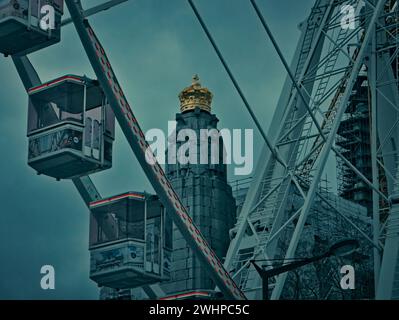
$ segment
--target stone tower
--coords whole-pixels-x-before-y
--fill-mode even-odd
[[[190,156],[190,163],[184,164],[177,160],[175,165],[170,163],[166,165],[166,173],[170,181],[186,207],[195,223],[220,259],[225,256],[229,245],[229,231],[235,224],[235,200],[232,195],[231,187],[227,182],[227,166],[223,163],[224,147],[223,140],[219,137],[217,128],[218,118],[211,112],[212,94],[208,89],[201,86],[198,76],[194,76],[192,85],[184,89],[179,95],[180,103],[180,112],[176,116],[176,135],[172,135],[169,139],[169,143],[176,143],[176,150],[172,150],[169,144],[169,152],[176,152],[178,159],[179,149],[182,145],[187,144],[188,138],[183,136],[177,139],[182,130],[189,129],[196,133],[197,139],[192,144],[196,150]],[[175,294],[201,290],[212,290],[216,287],[209,276],[196,258],[179,231],[174,226],[173,233],[173,245],[171,281],[162,285],[167,294]],[[204,137],[201,133],[205,130],[216,132],[216,138]],[[216,156],[213,152],[217,149]]]

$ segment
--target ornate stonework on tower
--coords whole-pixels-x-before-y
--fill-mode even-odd
[[[192,85],[186,88],[181,92],[179,96],[180,102],[180,109],[182,113],[193,110],[198,107],[200,109],[211,113],[211,106],[213,95],[207,88],[203,88],[200,83],[198,75],[195,75],[192,81]]]
[[[218,164],[212,163],[210,160],[206,163],[170,164],[166,164],[166,173],[168,178],[185,206],[188,210],[191,217],[219,258],[225,257],[230,242],[229,235],[229,230],[234,226],[236,206],[230,185],[227,182],[227,168],[223,161],[224,142],[220,137],[219,148],[220,160]],[[171,274],[171,282],[161,283],[164,291],[169,294],[186,293],[201,290],[213,290],[216,286],[193,253],[178,229],[174,225],[173,236],[173,246]],[[181,105],[181,113],[176,114],[177,127],[175,131],[180,132],[185,129],[192,129],[199,138],[201,129],[210,130],[217,129],[218,118],[211,111],[212,94],[208,89],[201,87],[198,76],[194,76],[192,85],[182,91],[179,97]],[[185,142],[175,141],[177,149]],[[210,139],[205,142],[211,150]]]

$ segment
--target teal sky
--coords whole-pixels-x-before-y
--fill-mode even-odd
[[[0,126],[0,201],[0,299],[98,299],[98,291],[95,284],[89,280],[88,225],[88,211],[71,182],[67,181],[57,182],[51,178],[37,175],[27,164],[27,96],[10,58],[0,57],[0,114],[2,122]],[[263,143],[240,99],[185,0],[131,0],[126,3],[89,19],[107,52],[118,78],[143,129],[160,128],[167,131],[167,120],[173,120],[179,109],[178,93],[190,84],[193,74],[198,73],[202,83],[214,93],[213,111],[220,119],[219,128],[241,129],[254,128],[256,160]],[[286,75],[248,0],[196,0],[197,5],[264,128],[268,129]],[[73,25],[63,27],[61,43],[29,55],[43,82],[67,74],[94,76]],[[92,176],[103,197],[131,190],[152,192],[151,188],[118,127],[114,149],[113,169]],[[313,0],[257,0],[287,59],[291,59],[299,37],[298,25],[310,12]],[[56,274],[56,290],[45,291],[40,288],[40,267],[47,264],[54,265]],[[86,9],[103,1],[82,1]]]

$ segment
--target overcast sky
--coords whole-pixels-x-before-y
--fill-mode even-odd
[[[0,299],[98,299],[97,285],[89,279],[88,224],[88,211],[70,180],[57,182],[53,179],[37,175],[27,164],[27,140],[26,136],[27,108],[27,96],[10,58],[0,57],[0,113],[2,122],[0,126],[0,200]],[[106,50],[121,84],[143,129],[159,128],[166,130],[168,120],[173,120],[179,109],[178,93],[190,84],[193,74],[198,73],[202,83],[214,93],[213,111],[220,119],[219,128],[242,129],[254,127],[240,99],[185,0],[132,0],[89,19]],[[265,129],[269,126],[286,74],[252,9],[248,0],[196,0],[197,5]],[[62,29],[62,43],[29,55],[43,82],[67,74],[94,76],[73,26],[69,25]],[[92,177],[103,197],[131,190],[152,192],[151,187],[118,128],[117,130],[113,168]],[[298,25],[310,12],[313,0],[257,0],[287,59],[291,60],[299,35]],[[40,267],[47,264],[54,265],[56,274],[56,290],[45,291],[40,288]],[[256,160],[262,145],[260,135],[255,131],[255,152]],[[101,2],[89,0],[83,2],[86,8]]]

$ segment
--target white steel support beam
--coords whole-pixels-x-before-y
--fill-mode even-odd
[[[380,190],[379,175],[377,153],[378,132],[377,115],[377,92],[376,88],[377,80],[377,70],[376,41],[376,33],[374,30],[374,35],[370,45],[370,53],[371,61],[368,71],[368,78],[370,85],[369,87],[371,100],[369,104],[371,108],[371,130],[370,134],[371,154],[372,176],[372,182],[374,187],[372,195],[372,201],[373,205],[372,208],[373,230],[373,243],[378,243],[380,236],[380,200],[379,193],[375,190]],[[374,247],[373,255],[374,265],[374,284],[375,298],[377,295],[377,291],[379,280],[381,261],[381,251]]]
[[[376,299],[381,300],[390,300],[399,297],[399,293],[397,292],[398,284],[395,280],[399,262],[399,182],[399,166],[397,169],[397,181],[394,185],[393,191],[391,197],[391,206],[386,228],[386,236],[384,248],[384,252],[381,266]]]
[[[370,62],[377,66],[372,70],[376,75],[374,79],[372,91],[374,107],[378,112],[379,138],[382,141],[377,151],[377,156],[382,156],[382,161],[376,160],[385,173],[389,196],[389,213],[387,219],[380,228],[380,237],[385,240],[378,281],[376,299],[381,300],[394,300],[399,299],[399,185],[399,161],[398,140],[397,117],[399,113],[398,107],[399,95],[398,90],[399,86],[398,29],[398,22],[399,12],[396,2],[396,8],[385,14],[381,21],[382,24],[386,23],[377,32],[376,36],[377,42],[374,55],[376,59]],[[388,17],[393,19],[389,24],[387,20]],[[377,164],[375,169],[378,170]]]
[[[108,10],[113,7],[128,1],[130,0],[111,0],[99,5],[93,7],[82,12],[82,16],[85,18],[96,14],[100,12]],[[66,18],[61,22],[61,26],[65,26],[73,22],[71,18]]]

